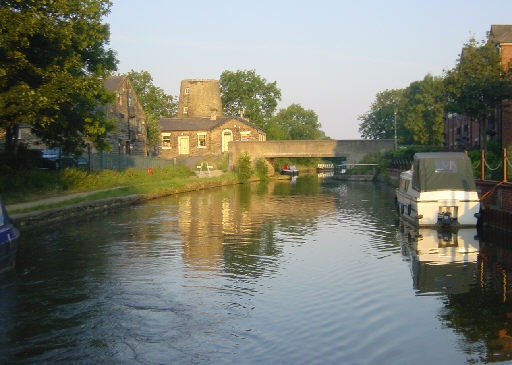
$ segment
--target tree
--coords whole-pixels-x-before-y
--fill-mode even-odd
[[[504,100],[512,97],[512,80],[510,72],[504,71],[501,62],[501,57],[492,38],[488,36],[486,40],[477,42],[473,37],[465,44],[454,68],[445,72],[445,79],[444,88],[447,101],[447,111],[461,113],[477,120],[479,124],[480,145],[484,150],[486,146],[487,117],[491,116]]]
[[[97,107],[113,101],[113,95],[104,89],[101,78],[106,76],[116,69],[116,59],[113,51],[106,48],[109,38],[109,26],[102,23],[102,19],[109,11],[112,2],[105,0],[69,0],[35,1],[3,0],[0,7],[0,127],[6,130],[7,151],[14,154],[18,151],[16,135],[20,124],[29,124],[34,133],[51,146],[60,146],[67,152],[78,152],[85,144],[84,139],[94,142],[99,149],[105,149],[107,133],[114,128],[114,123],[107,121],[105,110]]]
[[[153,79],[149,72],[143,70],[139,72],[132,70],[126,74],[131,82],[137,94],[139,101],[143,107],[147,118],[147,135],[150,148],[159,145],[160,129],[158,125],[158,120],[163,117],[167,117],[170,118],[176,116],[177,110],[177,103],[174,96],[166,94],[164,90],[158,87],[153,84]]]
[[[281,91],[277,86],[276,82],[268,83],[266,79],[256,74],[254,70],[246,71],[239,70],[235,72],[225,70],[221,75],[219,82],[224,113],[228,115],[238,115],[241,111],[244,117],[260,127],[265,128],[267,123],[275,111],[279,100],[281,100]]]
[[[304,140],[312,140],[319,139],[322,135],[320,129],[320,125],[317,114],[312,110],[307,110],[298,104],[293,104],[284,109],[281,109],[273,119],[274,125],[278,126],[285,136],[287,138],[278,138],[281,139]]]
[[[359,128],[362,138],[369,139],[394,139],[395,119],[397,126],[397,136],[400,143],[406,144],[411,142],[411,138],[410,134],[403,126],[402,104],[404,104],[404,89],[390,89],[377,93],[375,101],[371,104],[370,111],[358,117],[361,122]]]
[[[443,119],[445,103],[443,97],[443,78],[435,77],[429,74],[423,80],[413,82],[404,91],[402,100],[403,104],[401,108],[404,121],[404,126],[409,132],[413,139],[415,144],[428,145],[442,145],[443,141],[444,119]]]

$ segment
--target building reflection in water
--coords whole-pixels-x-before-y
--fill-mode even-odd
[[[178,198],[178,219],[183,245],[183,260],[188,267],[198,270],[212,271],[221,269],[228,272],[235,271],[239,274],[258,276],[264,270],[277,263],[276,259],[282,250],[279,248],[280,236],[285,234],[289,237],[296,237],[296,242],[300,244],[307,234],[316,230],[318,218],[333,214],[336,210],[335,198],[325,195],[310,194],[312,183],[316,183],[320,189],[319,183],[315,176],[315,181],[305,181],[307,189],[301,186],[302,181],[292,185],[288,182],[273,182],[257,184],[243,184],[233,188],[223,189],[207,194],[191,194]]]
[[[451,328],[461,336],[460,346],[469,354],[468,363],[512,361],[512,244],[512,240],[509,234],[493,232],[483,232],[479,238],[476,229],[461,229],[454,231],[443,231],[413,228],[400,222],[399,236],[404,256],[409,258],[414,287],[417,295],[439,295],[442,299],[443,305],[439,315],[440,320],[447,328]]]

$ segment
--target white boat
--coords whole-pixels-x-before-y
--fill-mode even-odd
[[[449,152],[435,152],[433,153],[416,153],[411,169],[401,173],[399,186],[396,190],[396,205],[400,216],[418,226],[444,226],[448,225],[465,226],[476,226],[480,209],[480,203],[476,188],[470,159],[465,153]]]

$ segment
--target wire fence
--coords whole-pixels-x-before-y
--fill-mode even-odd
[[[200,157],[180,158],[166,159],[127,155],[102,152],[97,152],[83,157],[80,161],[79,167],[84,169],[100,171],[105,170],[113,170],[122,171],[130,168],[137,169],[161,168],[165,167],[174,166],[178,164],[184,164],[188,166],[193,166]]]

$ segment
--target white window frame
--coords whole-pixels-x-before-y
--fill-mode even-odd
[[[197,135],[197,148],[207,148],[207,141],[206,137],[207,133],[205,132],[198,132]],[[204,141],[205,145],[203,146],[200,145],[200,136],[204,136]]]
[[[161,133],[162,143],[162,149],[171,149],[171,133]],[[169,145],[167,146],[164,145],[164,137],[168,137]]]
[[[188,114],[188,108],[186,105],[183,109],[183,114]]]

